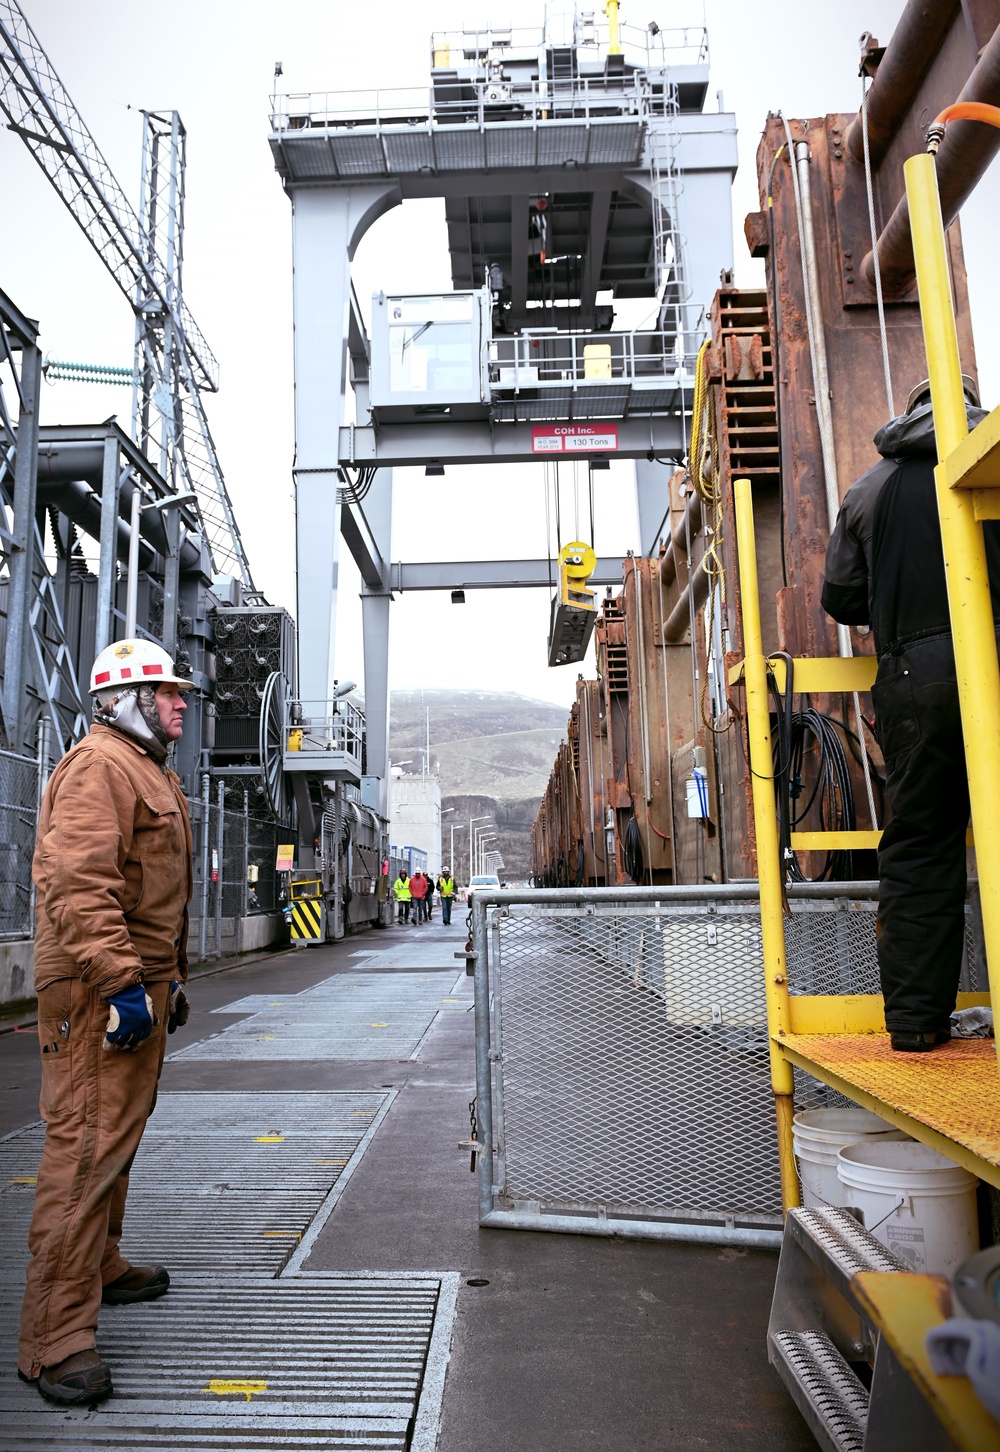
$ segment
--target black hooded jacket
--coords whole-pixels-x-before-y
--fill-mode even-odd
[[[950,632],[944,561],[934,479],[936,452],[932,410],[929,403],[886,423],[873,438],[882,460],[855,482],[845,495],[827,550],[821,605],[838,623],[871,626],[878,656],[893,651],[914,640]],[[984,530],[995,619],[1000,623],[1000,523],[986,522]],[[970,430],[986,416],[982,409],[968,408]]]

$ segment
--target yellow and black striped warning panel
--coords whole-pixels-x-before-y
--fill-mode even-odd
[[[322,936],[323,900],[318,898],[296,900],[292,905],[291,922],[291,940],[320,940]]]

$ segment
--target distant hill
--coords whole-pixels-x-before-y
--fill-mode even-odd
[[[430,769],[440,782],[443,806],[453,808],[453,814],[444,818],[443,847],[446,857],[450,850],[449,820],[458,823],[490,814],[497,824],[506,880],[524,880],[530,872],[530,830],[560,743],[565,738],[568,708],[511,693],[452,690],[392,692],[390,706],[390,758],[407,772],[420,773],[425,746],[429,716]],[[455,844],[458,876],[467,876],[467,832],[456,829]]]
[[[390,710],[390,753],[393,761],[410,761],[407,771],[419,771],[427,732],[425,712],[429,713],[430,769],[439,777],[443,796],[484,794],[512,801],[542,797],[558,747],[565,734],[568,708],[511,693],[451,690],[392,692]]]

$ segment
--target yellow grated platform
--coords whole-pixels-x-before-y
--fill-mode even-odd
[[[885,1031],[857,1034],[794,1034],[774,1039],[784,1056],[800,1068],[934,1148],[985,1181],[1000,1187],[1000,1083],[994,1040],[954,1040],[924,1054],[894,1054]]]

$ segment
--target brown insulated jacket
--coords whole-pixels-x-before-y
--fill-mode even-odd
[[[34,981],[39,989],[61,978],[78,977],[105,997],[143,979],[148,982],[187,978],[188,903],[192,889],[192,840],[187,804],[177,776],[163,771],[138,743],[110,728],[95,723],[89,736],[58,762],[44,794],[33,866],[37,895]]]

